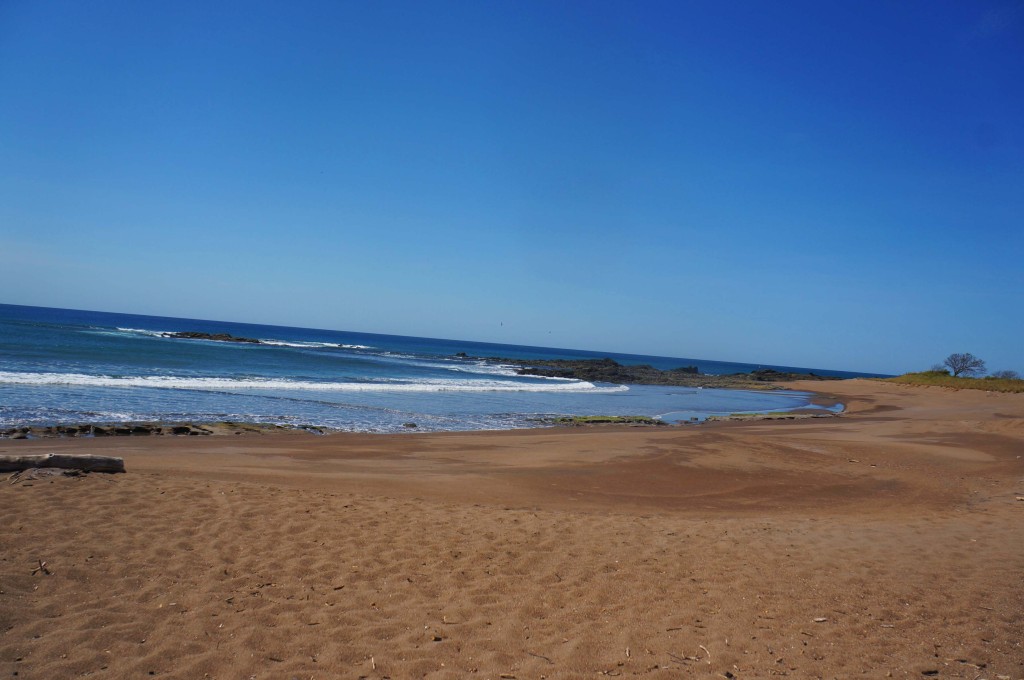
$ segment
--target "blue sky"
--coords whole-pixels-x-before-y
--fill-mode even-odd
[[[877,372],[923,370],[952,352],[973,351],[995,370],[1024,368],[1024,2],[219,2],[69,2],[0,0],[0,302]]]

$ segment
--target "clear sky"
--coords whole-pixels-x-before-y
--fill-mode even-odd
[[[995,369],[1024,370],[1024,5],[1019,1],[682,2],[624,1],[195,2],[0,0],[0,302],[876,372],[926,369],[952,352],[973,351]]]

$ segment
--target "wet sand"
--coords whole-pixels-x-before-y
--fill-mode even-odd
[[[124,456],[128,473],[0,483],[0,677],[37,678],[356,678],[795,677],[1024,678],[1024,500],[1024,396],[856,381],[785,384],[791,389],[826,390],[849,406],[842,418],[718,423],[673,428],[601,427],[483,433],[315,436],[306,434],[0,441],[0,453],[90,453]]]

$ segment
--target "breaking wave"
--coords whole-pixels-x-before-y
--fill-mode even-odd
[[[246,390],[291,390],[333,392],[548,392],[575,393],[608,393],[628,391],[629,387],[618,385],[599,386],[586,381],[567,381],[519,382],[504,380],[429,379],[416,381],[382,380],[355,382],[326,382],[264,378],[151,376],[111,376],[74,373],[0,372],[0,384],[51,386],[57,385],[124,388],[135,387],[192,390],[214,390],[223,391]]]
[[[259,343],[263,345],[297,348],[315,349],[326,348],[369,350],[374,348],[367,345],[309,341],[289,341],[273,339],[264,339],[260,338]],[[117,327],[116,332],[151,337],[172,338],[176,332]]]

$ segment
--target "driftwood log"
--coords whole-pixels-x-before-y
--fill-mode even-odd
[[[0,455],[0,472],[18,471],[36,468],[50,468],[73,469],[91,472],[125,472],[124,462],[122,458],[96,455],[76,455],[49,453],[38,455]]]

